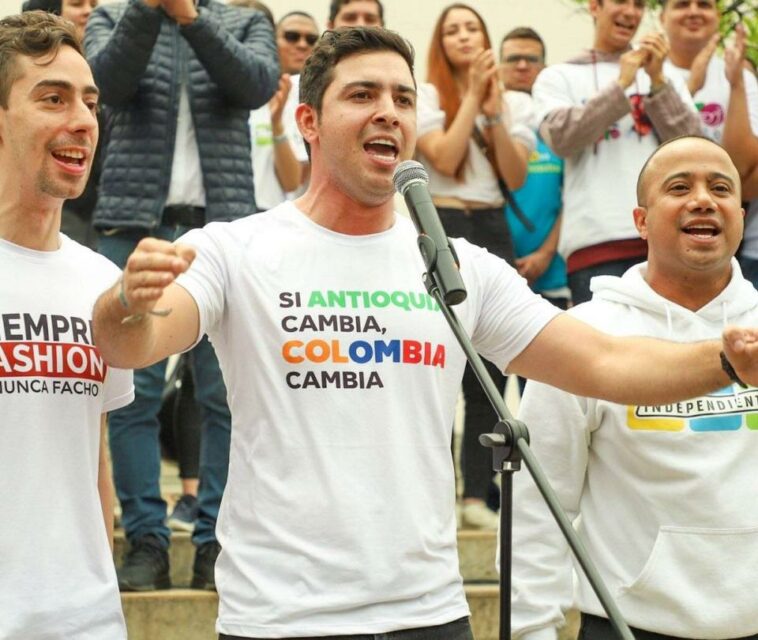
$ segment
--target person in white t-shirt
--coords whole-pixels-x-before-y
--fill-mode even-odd
[[[105,441],[105,413],[130,403],[134,394],[131,372],[108,367],[93,343],[90,314],[99,291],[120,278],[117,266],[60,233],[63,200],[79,196],[86,185],[98,138],[98,93],[73,24],[52,14],[33,12],[0,20],[0,274],[0,430],[3,439],[0,454],[0,636],[5,640],[47,639],[52,640],[126,640],[126,632],[112,559],[113,493]]]
[[[250,118],[253,170],[257,207],[261,210],[267,210],[286,200],[293,199],[302,193],[307,176],[308,158],[303,141],[295,121],[295,109],[298,103],[299,87],[299,74],[320,35],[314,18],[305,12],[293,11],[282,17],[275,27],[277,48],[282,72],[276,92],[267,105],[251,112]]]
[[[621,275],[630,266],[645,259],[647,247],[637,235],[628,213],[634,207],[634,184],[644,160],[662,142],[680,135],[701,133],[700,121],[684,82],[679,77],[665,73],[664,64],[669,47],[663,34],[653,32],[643,35],[634,47],[632,42],[645,12],[646,0],[589,0],[588,7],[595,24],[593,46],[567,62],[549,66],[538,77],[532,90],[541,136],[557,155],[564,158],[564,199],[559,251],[566,260],[569,285],[574,305],[590,299],[590,280],[596,275]]]
[[[454,472],[449,450],[455,402],[466,360],[436,303],[422,285],[423,264],[411,222],[393,211],[393,175],[400,162],[413,156],[416,138],[416,96],[411,45],[384,29],[352,28],[325,33],[303,69],[297,121],[311,154],[311,179],[305,195],[268,212],[190,232],[176,244],[145,238],[130,258],[121,281],[103,293],[95,306],[94,333],[107,361],[117,366],[142,365],[187,348],[207,332],[217,350],[228,388],[233,421],[229,476],[216,531],[222,548],[216,567],[220,639],[386,634],[388,638],[471,639],[456,549]],[[684,346],[636,338],[613,339],[573,319],[536,295],[506,262],[460,239],[454,242],[469,296],[456,310],[479,352],[498,367],[582,393],[623,401],[668,402],[722,387],[730,380],[719,359],[722,348],[738,377],[758,383],[758,330],[731,328],[721,340]]]
[[[745,35],[743,26],[738,27],[734,45],[727,49],[723,57],[715,52],[720,41],[719,24],[721,13],[717,0],[665,0],[660,18],[671,47],[667,69],[680,75],[686,81],[702,120],[703,130],[708,137],[724,145],[745,182],[746,199],[758,196],[750,184],[750,175],[758,164],[758,83],[754,73],[743,67],[745,51]],[[758,286],[758,216],[749,214],[741,258],[744,273]],[[747,109],[740,108],[740,100],[745,100]],[[758,209],[758,198],[751,209]]]

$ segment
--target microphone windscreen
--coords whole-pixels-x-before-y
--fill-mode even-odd
[[[407,160],[400,163],[395,170],[393,177],[393,181],[396,191],[402,195],[410,184],[421,182],[425,185],[429,183],[429,179],[427,171],[421,163],[414,160]]]

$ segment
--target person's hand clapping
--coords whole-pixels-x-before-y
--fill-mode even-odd
[[[182,25],[191,23],[197,18],[198,14],[194,0],[160,0],[160,4],[168,15],[178,23]]]
[[[290,75],[285,73],[280,77],[277,90],[268,103],[272,125],[281,125],[283,110],[288,98],[292,85]]]
[[[483,103],[487,97],[491,84],[491,80],[497,72],[494,55],[491,49],[487,49],[478,52],[474,59],[469,66],[468,77],[469,80],[468,91],[476,97],[479,104]]]
[[[640,49],[628,51],[621,55],[619,61],[619,76],[617,81],[623,90],[627,89],[634,81],[638,70],[641,68],[647,57],[647,53]]]
[[[643,37],[640,43],[640,48],[646,55],[642,65],[651,82],[651,87],[654,91],[658,89],[666,82],[663,70],[663,64],[669,52],[669,46],[664,33],[649,33]]]

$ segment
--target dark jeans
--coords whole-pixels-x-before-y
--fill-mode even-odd
[[[492,467],[492,451],[480,444],[479,439],[480,434],[492,432],[497,420],[497,416],[488,399],[471,366],[467,363],[462,382],[462,389],[465,402],[464,425],[461,445],[460,460],[463,483],[463,497],[487,500],[490,483],[494,474]],[[482,360],[501,396],[504,394],[507,379],[499,369],[487,360]]]
[[[464,498],[486,499],[490,482],[493,475],[490,451],[481,445],[478,440],[480,434],[490,432],[497,421],[497,417],[471,368],[467,365],[464,374],[462,385],[465,407],[464,430],[461,451],[461,469],[463,478]],[[514,254],[510,231],[502,208],[468,211],[449,208],[439,208],[438,212],[445,231],[449,237],[461,237],[476,245],[486,248],[489,252],[505,260],[510,264],[514,265]],[[485,361],[487,369],[501,393],[505,390],[506,377],[494,365]]]
[[[513,246],[509,227],[503,211],[503,207],[498,208],[469,211],[442,207],[438,209],[440,219],[447,235],[452,238],[464,238],[470,242],[486,249],[491,253],[505,260],[513,266],[515,262]]]
[[[448,623],[436,626],[402,630],[387,633],[375,634],[364,634],[329,636],[316,636],[288,638],[281,640],[308,640],[318,638],[318,640],[473,640],[473,635],[470,627],[468,618],[464,617]],[[220,634],[218,640],[258,640],[253,638]]]
[[[581,626],[577,640],[614,640],[618,637],[615,632],[610,622],[605,618],[584,613],[581,613]],[[687,640],[677,636],[671,636],[629,627],[636,640]],[[757,634],[734,640],[758,640],[758,634]]]
[[[165,524],[166,504],[161,496],[159,483],[160,479],[159,414],[165,381],[166,360],[134,372],[135,402],[109,414],[109,432],[115,489],[122,507],[122,521],[128,540],[132,542],[147,534],[156,535],[168,544],[170,532]],[[199,512],[192,541],[197,545],[215,540],[215,526],[228,471],[231,419],[226,397],[226,389],[213,347],[206,336],[190,353],[196,399],[201,408],[202,422],[198,498]],[[99,251],[122,268],[139,240],[149,234],[145,231],[124,230],[100,236]],[[172,241],[183,229],[161,226],[150,235]]]
[[[593,277],[601,275],[622,276],[628,269],[644,260],[644,258],[634,258],[608,262],[581,269],[568,274],[568,284],[571,291],[571,297],[573,305],[577,305],[590,300],[592,296],[590,289],[590,282]]]
[[[744,278],[751,282],[756,289],[758,289],[758,260],[744,256],[740,256],[738,259]]]

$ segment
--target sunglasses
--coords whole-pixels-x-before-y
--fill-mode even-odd
[[[307,45],[312,47],[315,45],[319,38],[318,34],[310,33],[305,33],[296,31],[286,30],[282,34],[287,43],[296,44],[302,39],[306,40]]]
[[[522,61],[526,62],[526,63],[531,65],[538,64],[542,62],[542,57],[535,55],[526,55],[514,54],[506,57],[503,61],[507,64],[517,64]]]

